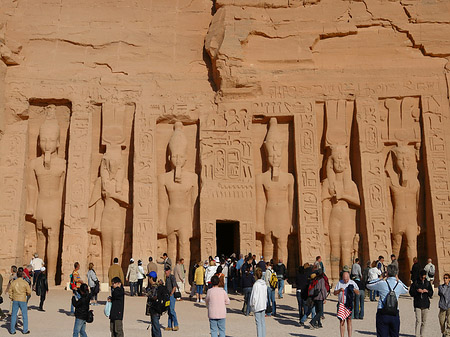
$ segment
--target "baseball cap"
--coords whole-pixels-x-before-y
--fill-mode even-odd
[[[151,271],[147,276],[154,278],[157,278],[157,273],[155,271]]]

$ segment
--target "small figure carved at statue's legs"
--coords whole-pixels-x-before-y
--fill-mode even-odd
[[[173,232],[169,234],[167,238],[167,248],[168,256],[173,260],[171,261],[176,261],[177,257],[177,236],[176,232]]]
[[[36,246],[36,250],[39,255],[40,256],[44,257],[47,255],[45,254],[47,242],[42,223],[42,221],[37,221],[36,224],[36,235],[37,239]]]
[[[398,232],[392,235],[392,246],[393,254],[397,257],[399,257],[403,236],[403,232]]]
[[[288,252],[288,243],[287,236],[285,236],[277,238],[278,257],[278,259],[282,259],[282,260],[287,262]]]
[[[263,255],[266,261],[271,261],[269,260],[273,259],[273,249],[272,232],[269,232],[265,234],[264,238]]]

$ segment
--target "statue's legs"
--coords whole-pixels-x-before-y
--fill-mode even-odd
[[[172,267],[173,269],[175,262],[176,264],[177,256],[177,236],[176,232],[171,232],[173,233],[168,234],[167,241],[168,243],[167,248],[167,252],[168,256],[171,260],[173,265]]]
[[[273,259],[273,247],[272,236],[272,232],[266,232],[264,238],[263,256],[266,261],[271,261],[269,260]]]
[[[57,264],[59,245],[59,222],[53,224],[54,228],[48,228],[47,254],[48,284],[53,286],[55,283],[56,268]]]
[[[288,237],[286,236],[281,236],[277,238],[277,243],[278,259],[282,259],[283,261],[283,263],[287,264],[288,254]]]
[[[185,262],[184,262],[186,274],[185,275],[185,291],[189,292],[190,290],[189,281],[188,283],[189,278],[190,266],[190,247],[189,234],[182,231],[180,231],[178,235],[180,254],[179,259],[183,258]]]
[[[402,241],[403,236],[403,232],[394,232],[392,236],[392,249],[393,253],[397,258],[399,257]]]
[[[107,219],[102,219],[101,230],[102,257],[102,258],[104,281],[108,281],[108,271],[110,266],[112,262],[112,256],[113,229],[105,223]]]
[[[43,227],[42,220],[37,220],[36,225],[36,252],[38,253],[39,257],[45,260],[46,246],[46,239],[45,235],[43,231]]]
[[[333,281],[339,280],[340,265],[341,251],[341,226],[340,221],[336,219],[332,219],[330,222],[330,230],[329,235],[330,233],[331,251],[330,255],[331,269],[331,277]]]
[[[417,255],[417,238],[418,234],[417,229],[417,225],[413,223],[406,228],[406,247],[407,255],[408,269],[406,270],[411,270],[413,263],[413,258],[418,256]]]

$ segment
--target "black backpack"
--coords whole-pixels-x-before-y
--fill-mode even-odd
[[[167,311],[168,311],[170,304],[170,294],[167,288],[167,287],[161,285],[157,287],[157,298],[153,305],[154,305],[154,308],[157,313],[162,314]]]
[[[396,284],[394,288],[392,290],[389,284],[386,279],[386,282],[389,288],[389,292],[387,295],[385,299],[383,308],[382,309],[382,313],[386,315],[397,316],[398,314],[398,300],[395,291],[395,289],[398,285],[398,281]]]

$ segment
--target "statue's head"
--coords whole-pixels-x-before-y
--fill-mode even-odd
[[[341,173],[345,171],[347,169],[348,165],[348,158],[347,149],[345,145],[333,145],[335,146],[331,146],[331,153],[330,158],[332,161],[334,173]]]
[[[41,149],[44,156],[44,166],[48,166],[50,162],[50,155],[56,152],[59,147],[60,143],[60,129],[55,114],[56,109],[54,105],[49,105],[46,109],[46,118],[44,122],[41,126],[39,132],[39,144]]]
[[[179,168],[183,167],[186,161],[186,156],[187,140],[185,135],[183,131],[183,124],[180,122],[176,122],[174,126],[174,131],[169,141],[169,152],[170,150],[169,158],[174,168]]]
[[[394,154],[394,162],[398,170],[403,173],[408,171],[412,169],[414,164],[415,164],[415,149],[409,146],[401,145],[403,146],[398,146],[392,149],[392,153]]]
[[[106,169],[113,175],[115,175],[119,170],[119,169],[123,168],[123,163],[121,146],[120,145],[116,146],[108,145],[107,150],[103,156],[103,159],[106,166]]]
[[[269,123],[269,129],[266,136],[264,143],[267,155],[267,159],[270,166],[274,168],[279,168],[281,164],[283,145],[283,139],[279,130],[277,120],[276,118],[272,117]]]

